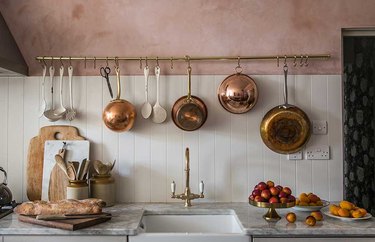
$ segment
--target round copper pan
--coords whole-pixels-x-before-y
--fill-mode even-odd
[[[193,95],[189,100],[187,95],[178,99],[174,104],[172,110],[172,119],[176,126],[181,129],[187,131],[193,131],[199,129],[205,122],[207,118],[207,108],[203,101],[199,98]]]
[[[222,107],[228,111],[235,114],[239,114],[246,113],[254,107],[257,102],[258,98],[258,91],[257,86],[254,80],[250,76],[239,73],[231,75],[224,79],[218,88],[217,93],[219,101]]]

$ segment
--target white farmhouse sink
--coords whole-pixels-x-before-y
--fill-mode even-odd
[[[140,226],[140,233],[135,236],[129,236],[129,242],[156,242],[160,241],[167,242],[194,242],[227,242],[250,242],[250,237],[242,233],[242,226],[238,221],[237,217],[233,214],[221,215],[214,215],[196,214],[192,215],[182,214],[176,214],[172,215],[168,214],[151,214],[143,216]]]

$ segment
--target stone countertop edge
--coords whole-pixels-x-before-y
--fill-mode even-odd
[[[266,209],[252,206],[247,203],[215,203],[195,202],[191,208],[185,208],[183,203],[139,203],[117,204],[113,207],[105,208],[104,211],[114,215],[110,221],[90,227],[74,231],[69,231],[25,223],[18,221],[18,215],[12,214],[0,219],[0,235],[93,235],[102,236],[115,235],[119,236],[134,235],[138,234],[140,222],[144,214],[235,214],[242,226],[244,234],[256,237],[375,237],[375,219],[352,222],[344,222],[337,219],[324,216],[324,221],[319,221],[315,226],[311,227],[304,223],[305,219],[311,212],[302,212],[291,209],[277,209],[278,214],[283,218],[276,223],[270,223],[265,221],[262,216],[266,213]],[[297,216],[297,221],[292,224],[288,223],[284,217],[290,211],[295,212]]]

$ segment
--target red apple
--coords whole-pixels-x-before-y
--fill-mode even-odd
[[[284,191],[280,191],[279,195],[279,199],[280,198],[284,197],[287,198],[288,194],[287,195]]]
[[[281,190],[284,192],[288,195],[290,195],[292,192],[290,188],[289,187],[285,187]]]
[[[253,190],[259,190],[258,185],[255,185]]]
[[[261,191],[257,189],[255,190],[253,190],[252,194],[255,198],[255,196],[260,196],[261,195]]]
[[[258,186],[258,189],[262,191],[266,189],[267,189],[267,184],[263,182],[259,182],[257,186]]]
[[[263,197],[259,196],[256,196],[254,199],[255,202],[264,202],[265,201]]]
[[[288,203],[289,202],[288,198],[284,197],[282,197],[281,199],[280,197],[280,202],[283,203]]]
[[[255,197],[252,195],[250,195],[249,198],[250,200],[254,200]]]
[[[276,196],[278,195],[280,191],[275,187],[270,187],[270,190],[269,188],[271,195]]]
[[[266,200],[268,200],[271,196],[271,194],[269,190],[267,189],[263,190],[261,193],[261,197],[262,197]]]
[[[279,203],[279,199],[275,196],[274,196],[270,198],[268,202],[271,203]]]
[[[268,188],[273,187],[274,187],[274,182],[269,180],[269,181],[266,182],[266,183],[268,187]]]
[[[289,195],[288,198],[288,199],[290,202],[294,202],[296,199],[293,195]]]
[[[277,185],[276,188],[280,191],[282,191],[283,187],[281,185]]]

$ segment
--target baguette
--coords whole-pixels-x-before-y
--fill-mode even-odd
[[[82,200],[66,199],[67,200],[62,200],[55,202],[39,201],[41,200],[30,202],[25,202],[17,206],[14,210],[17,214],[28,215],[59,215],[70,214],[74,215],[85,214],[97,214],[102,213],[102,208],[106,204],[100,199],[86,199]]]

